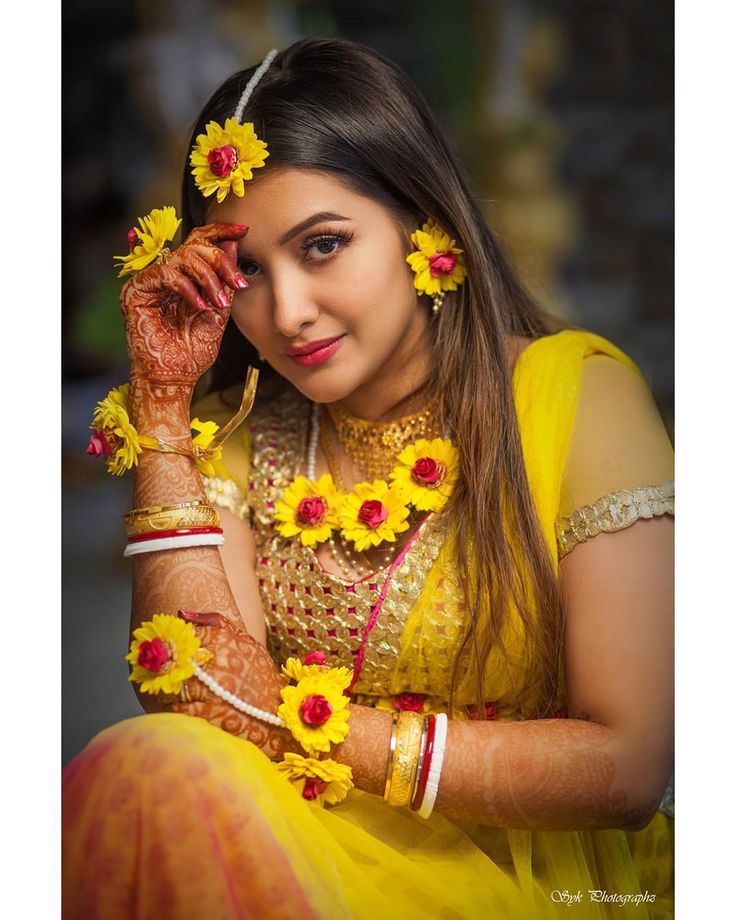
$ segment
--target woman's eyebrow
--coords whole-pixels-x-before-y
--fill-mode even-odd
[[[278,239],[278,245],[282,246],[289,242],[291,239],[304,230],[317,223],[325,221],[346,221],[351,219],[332,212],[319,212],[305,219],[285,233]]]

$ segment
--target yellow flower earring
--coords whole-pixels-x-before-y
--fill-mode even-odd
[[[417,250],[406,257],[406,261],[415,273],[414,286],[418,292],[432,296],[433,308],[433,315],[437,315],[443,303],[447,291],[455,291],[464,281],[466,273],[463,257],[463,250],[455,246],[455,242],[433,219],[429,219],[421,228],[412,233],[411,240]]]
[[[198,135],[190,156],[190,162],[196,186],[206,198],[216,193],[218,203],[222,202],[231,190],[238,197],[244,197],[244,182],[253,178],[253,169],[263,167],[269,154],[266,143],[257,137],[252,123],[241,123],[244,110],[256,86],[277,54],[276,49],[272,49],[266,56],[249,81],[242,94],[234,115],[226,120],[224,126],[215,121],[208,122],[205,134]]]

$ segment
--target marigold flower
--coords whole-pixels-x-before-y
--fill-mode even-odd
[[[417,250],[405,258],[415,274],[414,281],[414,288],[421,293],[432,295],[447,291],[454,291],[465,280],[466,272],[462,255],[463,251],[455,246],[455,241],[431,218],[421,229],[412,233],[411,239]]]
[[[128,680],[140,684],[140,692],[175,694],[179,694],[183,682],[194,675],[196,666],[206,663],[213,657],[212,653],[203,648],[192,624],[175,616],[164,614],[156,614],[133,632],[133,638],[126,660],[133,666]]]
[[[348,707],[349,699],[343,692],[350,684],[353,672],[343,667],[326,670],[318,666],[310,666],[306,675],[300,678],[296,686],[289,685],[282,688],[280,692],[283,702],[276,711],[299,744],[310,754],[318,751],[329,752],[331,744],[342,742],[347,734],[349,713]],[[315,704],[315,697],[320,697],[319,704]],[[316,721],[309,721],[318,714]],[[321,719],[326,713],[327,719]]]
[[[128,231],[129,254],[113,257],[120,262],[118,277],[134,274],[157,260],[165,248],[167,243],[173,239],[181,223],[173,206],[166,206],[160,209],[154,209],[147,215],[139,219],[139,227]],[[134,238],[138,239],[137,245]]]
[[[292,753],[286,753],[283,761],[277,764],[277,768],[289,781],[293,783],[304,798],[310,801],[326,802],[332,804],[342,801],[354,784],[352,780],[352,769],[347,765],[338,763],[330,759],[321,760]]]
[[[240,124],[233,116],[226,120],[224,127],[212,120],[206,127],[206,133],[198,135],[190,157],[195,184],[206,198],[217,192],[217,202],[221,203],[231,190],[239,197],[244,196],[244,182],[252,178],[254,169],[263,166],[269,154],[266,144],[257,137],[252,123]]]
[[[341,500],[341,496],[335,486],[330,474],[324,474],[316,482],[303,476],[298,476],[285,490],[281,500],[276,502],[274,517],[277,522],[277,530],[284,538],[299,535],[302,545],[313,546],[328,539],[334,529],[338,526],[338,512]]]
[[[367,482],[357,484],[353,490],[344,497],[338,513],[340,528],[344,538],[353,542],[358,553],[386,541],[395,542],[397,534],[408,529],[410,525],[406,519],[410,513],[399,492],[383,480],[374,480],[372,484]]]
[[[459,477],[459,454],[451,440],[436,438],[432,440],[420,439],[404,448],[397,458],[397,462],[390,475],[393,485],[404,501],[423,511],[439,511],[449,498]]]
[[[202,421],[195,417],[190,424],[190,428],[197,433],[192,442],[193,447],[207,450],[220,427],[213,421]],[[196,457],[196,464],[199,471],[205,476],[219,476],[225,479],[229,478],[226,471],[223,476],[223,466],[221,462],[223,450],[222,446],[218,446],[208,457]]]
[[[112,389],[104,399],[98,402],[93,414],[91,427],[98,436],[105,439],[108,449],[94,455],[105,455],[107,468],[112,475],[122,475],[138,463],[138,457],[141,452],[141,447],[136,429],[130,422],[128,414],[128,401],[129,385],[125,384],[120,387]],[[92,444],[90,440],[88,454]]]

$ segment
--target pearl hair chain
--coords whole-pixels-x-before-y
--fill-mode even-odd
[[[269,67],[278,52],[277,49],[271,49],[265,57],[262,62],[253,74],[241,96],[234,116],[239,123],[242,123],[242,119],[245,108],[256,86]]]
[[[234,694],[226,690],[210,675],[199,666],[195,666],[195,673],[198,679],[210,689],[214,694],[240,711],[254,718],[276,727],[282,727],[286,724],[279,716],[251,705],[242,700]]]

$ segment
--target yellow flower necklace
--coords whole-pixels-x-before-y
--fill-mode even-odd
[[[398,534],[409,529],[410,505],[419,511],[438,512],[447,501],[459,476],[459,460],[456,448],[449,439],[420,439],[408,445],[398,454],[388,482],[383,479],[361,482],[348,492],[338,490],[330,473],[316,477],[316,450],[319,437],[319,404],[314,404],[307,458],[307,476],[297,476],[276,503],[274,515],[278,532],[287,539],[299,535],[302,545],[312,547],[331,538],[333,530],[338,530],[343,540],[353,543],[357,553],[386,542],[394,543]]]

